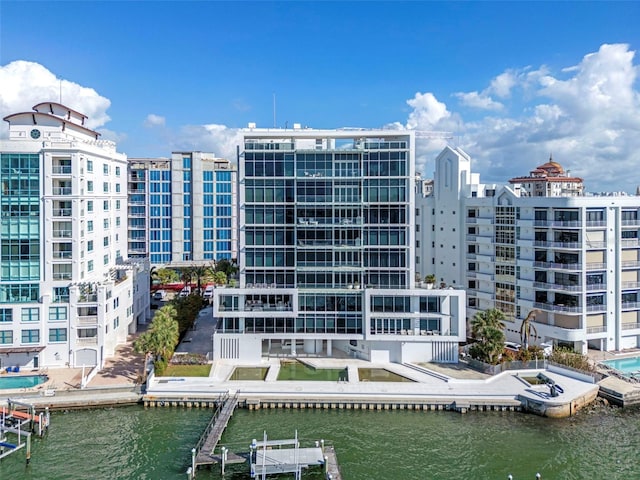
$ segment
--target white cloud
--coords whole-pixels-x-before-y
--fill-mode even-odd
[[[59,102],[88,116],[87,126],[92,129],[96,129],[106,124],[110,119],[106,112],[110,105],[110,100],[99,95],[95,90],[64,79],[60,79],[45,67],[37,63],[26,61],[15,61],[0,67],[0,112],[3,117],[10,114],[27,111],[32,111],[32,107],[39,103],[47,101]],[[2,137],[6,137],[8,130],[7,122],[3,122],[1,133]]]
[[[171,142],[171,150],[196,150],[214,153],[218,157],[227,159],[235,163],[236,159],[236,147],[241,144],[242,138],[241,130],[217,124],[210,124],[206,125],[191,125],[183,126]]]
[[[166,123],[166,121],[165,117],[153,114],[148,114],[144,122],[144,126],[148,128],[159,127],[157,126],[164,127]]]
[[[433,129],[441,121],[451,116],[445,104],[438,101],[432,93],[424,93],[417,92],[413,99],[407,100],[407,104],[413,109],[407,121],[407,128],[412,129],[422,129],[426,130]]]
[[[512,71],[508,71],[499,75],[492,80],[490,86],[489,91],[494,93],[497,96],[501,98],[508,98],[511,94],[511,89],[516,85],[517,81],[517,74]]]
[[[494,101],[492,98],[485,93],[479,93],[475,91],[474,92],[462,93],[456,93],[455,96],[459,98],[462,104],[469,107],[482,109],[485,110],[499,110],[503,108],[503,105],[499,102]]]
[[[635,54],[626,44],[603,45],[597,52],[586,54],[580,63],[552,72],[546,65],[535,69],[510,70],[496,77],[484,91],[457,95],[462,101],[492,104],[487,100],[491,94],[510,100],[501,116],[487,115],[466,123],[455,112],[449,113],[448,107],[430,94],[421,94],[420,98],[430,98],[429,102],[416,102],[415,98],[408,101],[415,108],[409,115],[407,126],[419,129],[425,128],[452,129],[457,137],[452,143],[461,146],[472,156],[474,170],[481,173],[484,182],[505,182],[513,176],[525,174],[548,159],[550,154],[574,175],[582,177],[589,191],[635,191],[640,178],[627,172],[635,172],[640,161],[640,94],[635,86],[639,67],[633,63]],[[433,162],[436,152],[418,155],[419,162]],[[429,112],[448,112],[433,123]],[[457,118],[453,129],[442,126]],[[424,166],[418,166],[423,171],[430,171]],[[429,105],[437,105],[435,109],[429,109]]]

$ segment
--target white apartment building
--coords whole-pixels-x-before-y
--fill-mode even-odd
[[[465,340],[465,292],[461,289],[430,290],[416,287],[414,265],[416,238],[414,223],[415,136],[413,132],[384,130],[313,130],[296,126],[290,130],[250,128],[244,131],[243,144],[239,146],[239,288],[217,288],[214,297],[214,315],[219,321],[213,344],[214,358],[236,363],[259,361],[263,355],[346,355],[376,362],[458,362],[458,342]]]
[[[130,158],[128,177],[129,207],[128,214],[128,250],[131,257],[149,257],[151,265],[191,266],[212,264],[216,260],[237,258],[238,251],[237,186],[237,169],[228,160],[219,158],[210,152],[172,152],[171,158]]]
[[[9,124],[9,139],[0,143],[0,233],[1,253],[0,286],[0,365],[37,367],[100,366],[133,331],[149,317],[149,269],[146,260],[127,261],[127,161],[125,155],[117,152],[113,142],[100,140],[98,133],[86,127],[86,116],[58,103],[46,102],[33,106],[33,111],[13,114],[4,118]]]
[[[483,185],[477,174],[471,173],[471,159],[464,151],[447,147],[436,159],[433,195],[418,199],[422,247],[419,254],[421,274],[435,273],[439,281],[467,288],[467,315],[470,320],[476,312],[495,307],[507,314],[507,338],[518,341],[521,321],[530,312],[535,311],[536,343],[551,342],[585,353],[590,348],[607,351],[640,347],[640,217],[640,197],[618,195],[596,196],[580,195],[581,188],[572,187],[577,194],[569,196],[564,188],[558,195],[533,195],[530,188],[520,188],[526,177],[522,177],[511,185]]]

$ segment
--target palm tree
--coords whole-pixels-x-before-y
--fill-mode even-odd
[[[176,319],[177,313],[174,307],[170,305],[166,305],[157,311],[150,326],[148,331],[141,334],[134,343],[134,350],[139,353],[152,354],[156,359],[160,358],[168,360],[173,353],[178,342],[179,336],[179,330],[178,323]]]
[[[191,281],[193,276],[193,271],[192,267],[180,267],[179,269],[181,282],[182,281],[183,282],[185,287],[190,286]]]
[[[158,276],[158,272],[155,266],[149,270],[149,274],[150,290],[154,285],[155,280],[157,280]]]
[[[171,305],[166,305],[157,311],[151,325],[150,330],[157,339],[158,353],[161,357],[167,360],[170,358],[174,351],[179,339],[179,330],[178,323],[176,319],[177,315],[176,309]]]
[[[192,273],[196,278],[198,292],[202,295],[202,283],[203,279],[210,275],[211,267],[203,265],[196,265],[191,268]]]
[[[505,316],[503,312],[498,309],[491,309],[486,311],[476,313],[471,323],[473,337],[479,341],[472,347],[471,353],[481,360],[493,364],[497,363],[500,355],[504,348],[504,344],[505,336],[504,332],[505,326],[503,322]]]
[[[523,348],[525,351],[529,349],[530,340],[533,336],[537,336],[537,330],[535,326],[532,322],[535,321],[536,315],[540,310],[536,309],[530,311],[527,316],[522,322],[520,330],[520,337]]]

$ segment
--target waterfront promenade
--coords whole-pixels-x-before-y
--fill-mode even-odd
[[[292,402],[376,402],[450,405],[459,411],[466,411],[467,406],[502,406],[515,409],[528,406],[539,414],[549,409],[567,410],[570,415],[583,404],[595,398],[599,386],[578,375],[559,369],[543,370],[546,375],[562,387],[563,392],[557,397],[551,397],[549,389],[546,385],[532,385],[524,378],[535,377],[541,370],[509,371],[490,377],[459,365],[427,364],[423,365],[375,364],[346,356],[342,358],[307,357],[299,359],[316,368],[327,369],[345,369],[350,373],[345,381],[277,381],[281,359],[265,357],[259,365],[242,365],[246,367],[269,367],[265,381],[234,381],[228,380],[236,366],[222,361],[214,362],[209,377],[152,378],[148,385],[146,398],[214,398],[224,392],[240,392],[241,404],[250,404]],[[131,345],[132,337],[128,343],[118,348],[116,356],[108,360],[104,369],[91,379],[86,388],[81,389],[82,369],[48,369],[49,382],[35,388],[2,392],[12,398],[22,398],[39,406],[62,408],[77,404],[93,405],[137,403],[142,400],[142,391],[138,384],[143,367],[143,357],[134,353]],[[210,351],[213,320],[207,307],[199,316],[196,329],[186,336],[190,341],[179,345],[177,352],[206,353]],[[357,368],[381,368],[413,380],[407,383],[363,382],[358,379]],[[50,396],[45,395],[45,391],[54,393]]]

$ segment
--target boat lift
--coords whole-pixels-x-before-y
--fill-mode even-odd
[[[30,462],[31,456],[31,436],[36,433],[42,437],[48,429],[50,420],[50,415],[48,409],[43,413],[36,413],[35,406],[9,399],[7,408],[3,407],[0,410],[0,459],[1,459],[26,447],[26,460],[27,466]],[[17,435],[17,441],[11,443],[7,434]],[[21,407],[27,411],[21,411],[16,407]]]

